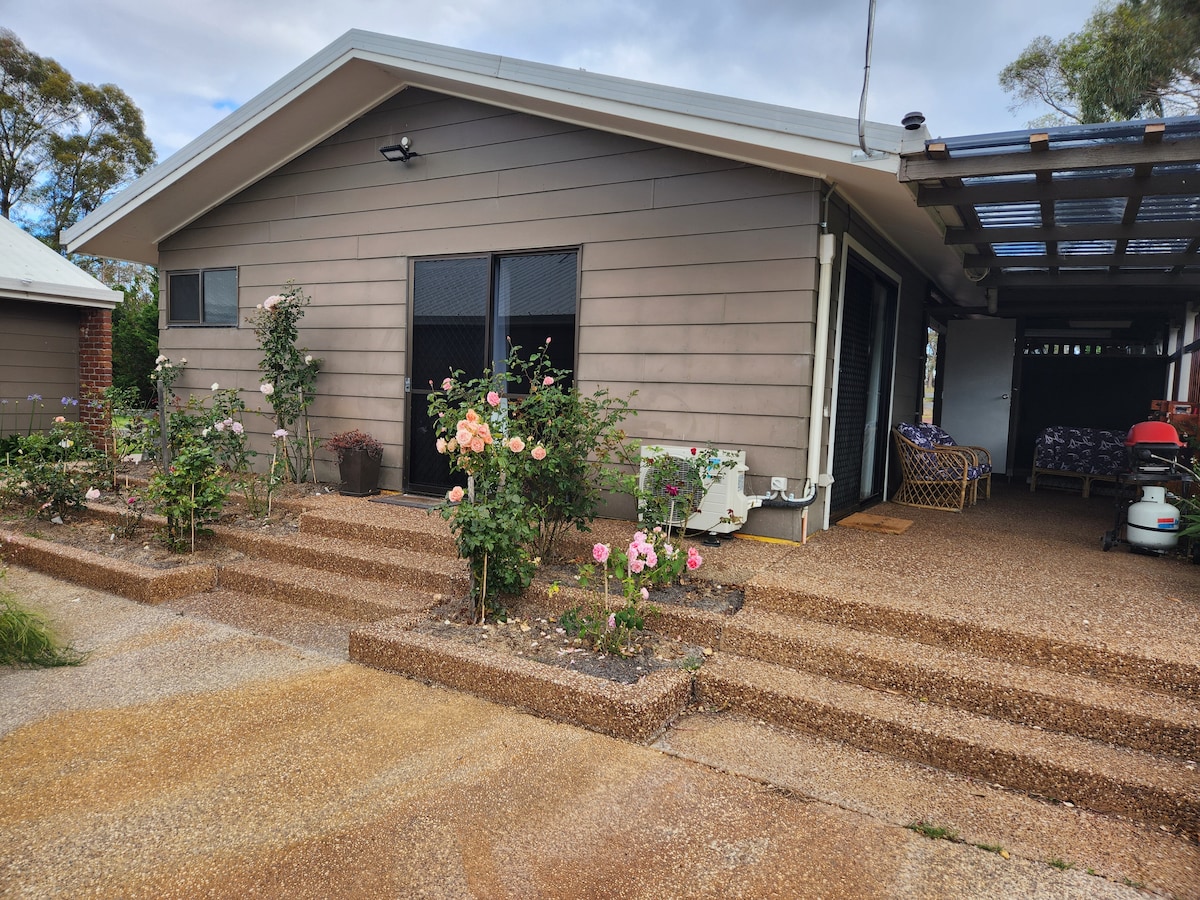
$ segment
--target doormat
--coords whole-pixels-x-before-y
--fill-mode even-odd
[[[872,532],[891,534],[902,534],[913,524],[912,520],[900,519],[860,512],[840,520],[836,524],[842,526]]]
[[[383,494],[369,498],[370,502],[423,509],[430,509],[442,503],[442,498],[427,497],[411,495],[389,494]]]

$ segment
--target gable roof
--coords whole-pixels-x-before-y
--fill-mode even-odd
[[[978,290],[964,278],[956,253],[945,246],[939,230],[897,178],[901,151],[922,149],[929,132],[869,122],[866,129],[867,147],[884,152],[863,160],[854,119],[663,86],[366,32],[353,29],[218,123],[64,233],[69,250],[156,265],[158,243],[409,86],[535,115],[828,181],[951,296],[976,298]]]
[[[123,293],[105,287],[102,283],[5,218],[0,217],[0,298],[93,307],[114,307],[123,301]]]

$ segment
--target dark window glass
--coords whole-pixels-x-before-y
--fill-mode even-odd
[[[168,324],[237,325],[238,302],[237,269],[229,268],[173,273],[168,274]]]
[[[437,387],[454,370],[463,370],[474,377],[484,366],[483,351],[488,303],[488,261],[486,257],[448,259],[422,260],[414,262],[413,305],[413,357],[411,371],[414,386],[425,389],[431,380]]]
[[[235,269],[206,270],[203,274],[203,296],[204,322],[208,324],[237,325],[238,301],[237,274]]]
[[[546,338],[552,339],[548,354],[555,367],[570,369],[574,363],[575,316],[577,297],[577,254],[572,252],[501,257],[498,261],[495,290],[495,324],[492,343],[492,358],[499,366],[507,356],[509,343],[520,347],[523,358],[545,345]],[[527,393],[529,385],[512,385],[513,393]]]
[[[169,276],[169,293],[170,309],[169,322],[174,323],[200,323],[200,280],[199,273],[189,273]]]

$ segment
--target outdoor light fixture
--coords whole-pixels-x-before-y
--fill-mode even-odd
[[[387,146],[380,148],[380,153],[389,161],[395,162],[400,161],[407,162],[412,158],[421,154],[411,149],[411,141],[407,136],[403,136],[398,144]]]

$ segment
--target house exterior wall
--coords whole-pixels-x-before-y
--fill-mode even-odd
[[[56,415],[76,416],[77,408],[63,409],[61,397],[78,398],[80,385],[79,367],[80,353],[80,310],[73,306],[6,300],[0,300],[0,401],[9,401],[0,405],[0,435],[26,431],[30,427],[31,395],[40,395],[44,400],[33,409],[32,428],[36,430],[48,428]]]
[[[160,244],[160,273],[176,270],[236,266],[239,273],[239,328],[164,327],[161,352],[189,363],[178,387],[205,391],[212,382],[242,388],[251,407],[266,409],[257,390],[259,357],[252,329],[243,321],[262,300],[292,278],[314,299],[302,322],[300,343],[324,361],[311,411],[319,434],[358,426],[385,442],[384,487],[402,487],[410,260],[424,256],[578,246],[581,270],[576,375],[583,391],[602,386],[619,395],[638,390],[627,432],[646,442],[714,445],[748,450],[748,492],[766,492],[769,476],[787,475],[796,493],[804,487],[821,185],[811,180],[410,88]],[[789,538],[799,537],[798,514],[786,509],[753,512],[747,530]],[[384,161],[376,149],[409,134],[421,156],[406,165]],[[331,456],[321,452],[320,477],[337,480]],[[264,420],[247,424],[261,436],[271,429]]]

